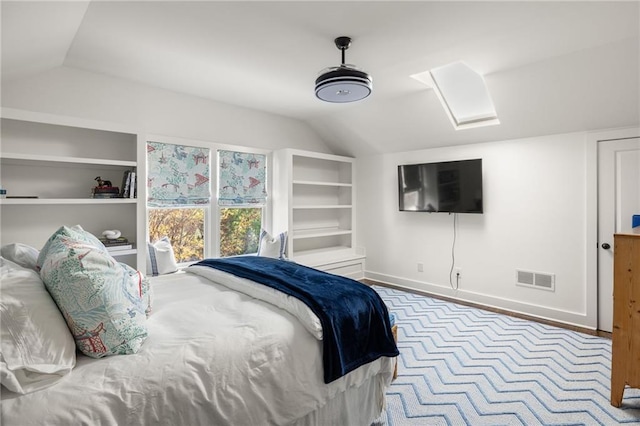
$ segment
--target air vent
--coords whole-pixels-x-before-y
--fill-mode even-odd
[[[530,271],[520,270],[516,270],[516,284],[520,286],[530,287],[537,288],[550,291],[555,291],[555,275],[553,274]]]

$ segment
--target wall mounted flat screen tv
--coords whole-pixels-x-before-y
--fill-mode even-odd
[[[399,211],[436,212],[461,213],[483,213],[483,196],[482,159],[416,164],[398,165],[398,173]]]

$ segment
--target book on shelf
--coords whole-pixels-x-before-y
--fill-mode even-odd
[[[106,247],[108,252],[117,252],[134,249],[132,244],[124,244],[122,245],[104,246]]]
[[[119,194],[115,193],[103,193],[105,194],[98,193],[94,193],[93,196],[94,199],[104,199],[119,198]]]
[[[129,197],[132,198],[136,198],[136,190],[137,176],[135,171],[132,171],[130,177],[130,186]]]
[[[127,238],[125,237],[119,237],[115,239],[109,239],[102,237],[98,239],[106,246],[118,246],[128,244],[130,244]]]
[[[119,197],[120,191],[118,187],[108,186],[104,186],[100,187],[94,187],[92,191],[92,198],[97,198],[103,199],[110,198],[115,198]]]
[[[123,176],[120,196],[123,198],[129,198],[130,186],[130,177],[131,171],[128,170],[124,171]]]
[[[125,198],[136,198],[136,172],[132,170],[126,170],[123,175],[122,185],[122,189],[120,193],[120,197]]]

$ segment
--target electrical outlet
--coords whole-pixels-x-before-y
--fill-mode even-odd
[[[458,267],[455,268],[456,277],[460,279],[461,277],[462,279],[462,268]]]
[[[417,271],[419,272],[423,272],[423,265],[424,267],[423,263],[417,263]]]

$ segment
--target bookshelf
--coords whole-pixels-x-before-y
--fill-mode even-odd
[[[354,158],[290,149],[285,149],[274,152],[274,212],[274,232],[288,231],[287,256],[294,261],[323,270],[356,278],[363,278],[365,256],[357,253],[355,247],[354,165]]]
[[[138,162],[139,154],[144,153],[143,136],[134,130],[110,124],[68,117],[3,108],[1,113],[0,186],[7,191],[7,198],[0,200],[0,245],[18,241],[40,249],[48,237],[61,225],[79,225],[98,236],[106,229],[118,229],[132,241],[145,241],[144,218],[144,204],[138,201],[144,197],[145,188],[138,188],[138,198],[92,198],[92,188],[96,186],[96,177],[111,181],[113,186],[120,186],[125,171],[144,172],[144,161]],[[134,267],[144,267],[144,255],[134,248],[118,254],[118,259]],[[36,198],[9,198],[14,196]]]

